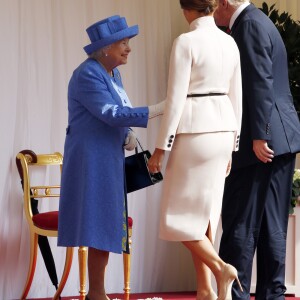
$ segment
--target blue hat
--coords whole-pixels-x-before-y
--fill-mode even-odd
[[[133,27],[128,27],[127,23],[125,18],[118,15],[115,15],[100,21],[90,26],[86,30],[91,42],[92,43],[84,47],[85,53],[90,54],[99,49],[114,43],[125,38],[131,38],[137,35],[139,30],[137,25],[131,26]]]

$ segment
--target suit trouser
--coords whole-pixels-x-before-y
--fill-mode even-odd
[[[237,268],[239,277],[245,292],[241,293],[235,281],[233,285],[232,295],[233,299],[250,299],[250,291],[253,257],[257,249],[257,274],[256,299],[284,299],[285,288],[285,270],[286,240],[291,193],[292,180],[295,164],[295,154],[286,154],[275,157],[271,163],[259,163],[232,171],[226,180],[222,208],[222,222],[223,232],[220,245],[220,256],[226,262],[231,264]]]

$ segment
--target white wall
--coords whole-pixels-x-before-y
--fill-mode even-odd
[[[82,47],[89,43],[85,30],[91,24],[112,14],[120,14],[126,17],[129,25],[139,24],[140,34],[130,41],[132,49],[127,65],[120,67],[125,88],[134,106],[143,106],[156,103],[165,97],[167,80],[169,54],[174,37],[178,35],[184,21],[177,1],[171,0],[109,0],[25,0],[0,0],[0,91],[1,106],[0,115],[0,166],[0,299],[16,299],[20,297],[25,282],[29,258],[29,241],[28,228],[23,214],[22,191],[15,163],[15,156],[21,149],[31,149],[38,153],[62,152],[67,122],[67,85],[72,72],[86,57]],[[191,260],[186,250],[177,243],[168,243],[157,239],[157,230],[161,184],[129,195],[129,213],[134,219],[131,287],[133,292],[190,290],[194,288],[195,279],[191,271]],[[28,298],[49,297],[55,293],[51,284],[40,256],[39,255],[36,272]],[[107,270],[107,293],[122,292],[123,284],[122,255],[112,255]],[[145,148],[153,151],[159,120],[149,122],[148,129],[137,129],[136,131]],[[76,295],[78,291],[78,275],[77,254],[75,254],[74,261],[70,276],[63,295]],[[56,247],[56,239],[52,237],[51,241],[59,275],[61,274],[64,260],[64,250]],[[41,212],[45,209],[57,210],[57,202],[49,205],[40,205]]]
[[[15,156],[21,149],[31,149],[39,153],[58,151],[62,152],[67,121],[67,111],[66,98],[68,81],[74,69],[85,57],[82,47],[89,43],[85,31],[86,27],[102,18],[115,14],[125,15],[129,25],[140,24],[140,34],[131,41],[132,51],[127,65],[120,68],[127,93],[135,106],[156,103],[165,97],[167,80],[169,54],[174,37],[188,29],[177,0],[112,0],[108,1],[102,0],[0,0],[0,99],[1,103],[0,116],[0,256],[0,299],[17,299],[21,294],[26,277],[29,255],[28,229],[23,213],[22,192],[15,162]],[[189,254],[180,244],[161,241],[157,238],[160,193],[161,185],[129,195],[129,212],[134,220],[131,289],[135,292],[195,290],[195,276]],[[40,298],[53,296],[54,292],[45,270],[41,257],[39,256],[33,284],[29,294],[30,298]],[[107,293],[121,292],[123,287],[122,260],[121,255],[112,255],[107,272]],[[136,130],[145,148],[152,150],[160,121],[151,121],[147,130],[141,129]],[[63,295],[76,295],[78,290],[78,276],[77,255],[74,255],[74,263]],[[51,241],[59,275],[61,274],[65,251],[56,247],[56,238]],[[299,0],[294,0],[280,1],[281,7],[292,9],[294,14],[299,16]],[[40,212],[45,208],[57,209],[57,203],[49,205],[41,205]]]

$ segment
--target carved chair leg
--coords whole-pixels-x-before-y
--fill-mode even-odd
[[[130,276],[131,258],[131,245],[132,241],[131,240],[132,233],[132,229],[130,226],[128,230],[129,234],[129,246],[130,252],[129,254],[125,253],[123,253],[123,260],[124,278],[124,298],[125,300],[129,300],[130,290]]]
[[[38,235],[34,233],[30,233],[30,259],[29,266],[26,283],[21,297],[22,300],[26,298],[30,289],[32,282],[36,266],[37,257],[38,239]]]
[[[86,283],[87,257],[88,248],[86,247],[81,246],[78,250],[79,269],[80,287],[79,291],[80,299],[85,299],[86,293]]]
[[[73,254],[74,250],[73,247],[67,247],[66,249],[66,253],[65,264],[63,272],[59,285],[55,294],[53,298],[53,300],[55,300],[59,299],[60,296],[62,291],[63,290],[70,272],[71,267],[73,258]]]
[[[127,300],[129,299],[130,289],[130,254],[124,253],[123,254],[124,275],[124,299]]]

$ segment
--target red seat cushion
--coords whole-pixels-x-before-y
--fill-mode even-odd
[[[131,228],[132,228],[133,224],[133,219],[130,217],[128,217],[128,227]]]
[[[50,211],[52,212],[41,213],[34,215],[32,219],[33,219],[33,221],[34,225],[42,229],[49,230],[58,230],[58,211]],[[131,228],[132,228],[133,224],[133,219],[130,217],[128,217],[128,227]]]
[[[32,219],[35,226],[36,226],[42,229],[49,230],[58,230],[58,211],[50,211],[52,212],[41,213],[34,215]]]

